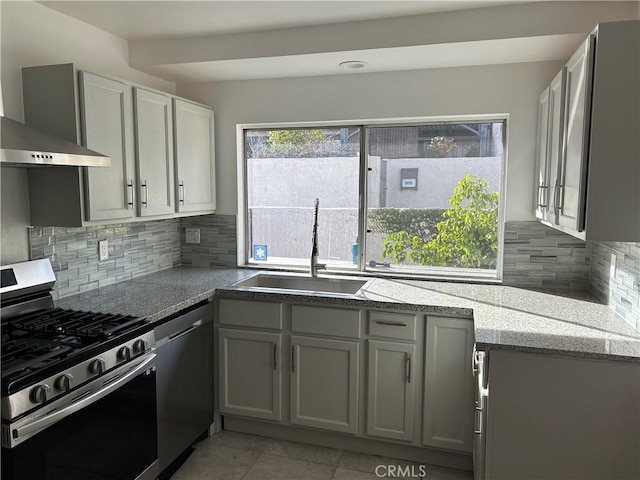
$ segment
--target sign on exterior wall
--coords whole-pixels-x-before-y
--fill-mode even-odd
[[[417,190],[418,184],[418,168],[402,168],[400,172],[401,176],[401,184],[400,186],[401,190],[406,190],[408,189]]]

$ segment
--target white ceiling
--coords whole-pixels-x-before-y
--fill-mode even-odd
[[[72,1],[43,1],[37,2],[67,15],[76,18],[127,40],[142,40],[156,38],[233,33],[375,19],[450,11],[518,3],[526,3],[531,0],[492,1],[476,0],[465,1],[459,0],[434,1],[428,0],[403,1],[399,0],[309,0],[277,1],[273,0],[251,1],[240,0],[212,1],[178,1],[132,0],[126,1],[78,0]]]
[[[357,47],[347,45],[348,31],[361,22],[397,17],[405,23],[415,19],[427,19],[432,14],[506,5],[532,3],[525,0],[505,1],[458,0],[436,1],[425,0],[291,1],[248,1],[238,0],[216,1],[116,1],[85,0],[81,1],[43,1],[39,3],[104,30],[129,41],[132,67],[174,82],[197,82],[360,73],[566,59],[584,37],[583,33],[552,34],[548,32],[511,38],[487,35],[476,39],[439,41],[418,41],[401,46],[380,44]],[[288,53],[299,39],[290,27],[319,25],[338,38],[339,48],[323,46],[322,33],[316,41],[321,47],[316,51]],[[347,60],[360,60],[370,65],[362,70],[343,70],[336,65]],[[199,41],[203,55],[194,61],[188,57],[196,50],[183,45]],[[219,59],[211,52],[221,45],[233,53]],[[267,39],[275,36],[279,39],[269,44],[269,54],[258,53]],[[444,26],[435,17],[430,27],[435,31]],[[493,32],[492,25],[474,21],[488,32]],[[241,54],[237,50],[244,44],[252,45]],[[479,14],[470,13],[472,19],[487,18]],[[417,30],[429,28],[420,20]],[[165,56],[176,51],[184,52],[169,58]],[[331,23],[340,28],[331,30]],[[260,32],[258,38],[250,32]]]

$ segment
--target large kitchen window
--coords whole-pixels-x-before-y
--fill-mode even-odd
[[[244,188],[239,194],[243,212],[238,231],[242,264],[271,268],[308,269],[311,254],[315,198],[319,200],[318,225],[319,262],[327,265],[327,271],[357,271],[404,276],[500,278],[504,170],[506,121],[501,118],[458,121],[356,125],[280,126],[273,128],[247,126],[241,127],[243,156],[241,160]]]

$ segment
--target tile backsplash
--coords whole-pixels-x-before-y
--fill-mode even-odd
[[[640,330],[640,243],[626,242],[592,242],[592,252],[591,273],[589,285],[590,292],[616,312],[629,324]],[[612,254],[616,255],[615,273],[613,272],[611,263]]]
[[[237,263],[236,215],[220,215],[219,214],[189,217],[183,217],[180,224],[181,228],[182,252],[181,259],[182,265],[213,267],[235,267]],[[200,244],[195,244],[186,243],[185,228],[200,228]]]
[[[156,271],[180,265],[180,219],[175,219],[73,228],[57,227],[30,227],[28,234],[31,259],[50,258],[57,280],[53,292],[54,298],[60,298],[147,274]],[[109,260],[99,261],[98,244],[100,240],[108,240]]]
[[[215,267],[235,267],[237,262],[236,215],[205,215],[175,219],[75,228],[49,227],[29,227],[30,254],[32,259],[49,258],[57,275],[54,298],[60,298],[179,265]],[[640,331],[640,243],[602,242],[584,242],[534,221],[506,222],[505,229],[503,285],[562,292],[589,291],[615,311],[630,324]],[[200,244],[186,243],[185,228],[200,228]],[[109,260],[98,261],[98,244],[99,240],[109,240]],[[616,273],[611,275],[611,253],[617,254]]]
[[[535,221],[517,222],[510,221],[505,223],[503,267],[503,284],[518,287],[551,290],[565,292],[587,290],[589,283],[591,248],[590,243],[580,240]]]

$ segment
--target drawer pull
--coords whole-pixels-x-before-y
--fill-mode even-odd
[[[273,345],[273,370],[277,370],[277,343],[274,342]]]
[[[375,324],[391,326],[406,327],[407,325],[406,323],[389,321],[379,320],[375,322],[377,323]]]

